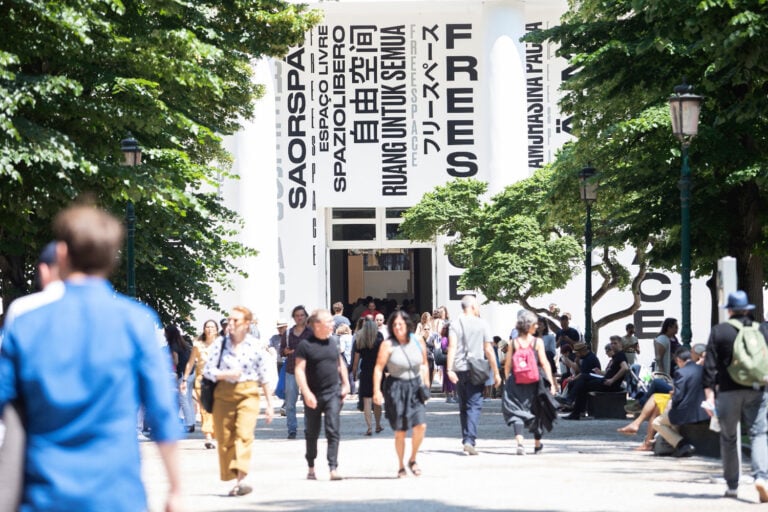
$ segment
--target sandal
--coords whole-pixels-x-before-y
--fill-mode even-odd
[[[243,496],[248,494],[252,492],[252,487],[244,483],[236,485],[229,491],[228,496]]]
[[[629,426],[625,426],[617,429],[617,432],[627,435],[635,435],[638,433],[638,429],[635,429]]]
[[[398,471],[397,476],[398,480],[400,478],[405,478],[407,475],[405,468],[401,468]]]
[[[364,435],[367,436],[371,436],[372,434],[372,429],[370,428],[369,427]]]
[[[385,429],[381,426],[377,426],[375,431],[376,431],[377,434],[384,430]]]
[[[411,460],[413,461],[409,461],[408,466],[413,475],[417,477],[421,475],[421,471],[415,460]]]

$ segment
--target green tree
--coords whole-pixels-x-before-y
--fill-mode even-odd
[[[548,319],[553,328],[558,324],[545,307],[537,306],[533,299],[562,288],[582,269],[584,254],[580,229],[583,225],[583,207],[579,201],[569,201],[582,209],[580,213],[572,209],[571,215],[561,214],[560,201],[567,202],[551,193],[552,171],[547,168],[539,171],[531,178],[512,184],[486,202],[481,201],[487,190],[487,184],[471,179],[452,181],[424,195],[418,203],[406,211],[400,231],[412,240],[429,241],[441,234],[453,237],[445,246],[445,251],[455,264],[465,269],[459,281],[463,288],[480,290],[488,300],[506,304],[516,303]],[[642,251],[638,253],[639,272],[632,277],[616,259],[616,248],[604,247],[601,260],[592,268],[600,279],[592,297],[593,304],[601,300],[611,289],[631,287],[634,299],[624,307],[592,322],[593,344],[598,347],[600,328],[615,320],[631,314],[640,307],[639,287],[647,268]]]
[[[699,134],[690,148],[694,183],[691,211],[692,268],[696,276],[710,277],[714,312],[716,305],[713,286],[717,259],[728,254],[737,258],[739,283],[758,306],[757,314],[762,318],[763,304],[765,239],[766,153],[766,122],[768,68],[765,63],[768,50],[768,4],[759,0],[621,0],[613,2],[573,0],[560,25],[526,37],[527,41],[552,40],[560,45],[559,54],[568,58],[579,71],[564,83],[563,111],[572,114],[576,141],[559,155],[554,165],[554,193],[563,194],[574,186],[573,168],[590,160],[601,170],[600,216],[611,224],[602,241],[606,245],[625,243],[647,250],[649,267],[679,271],[680,237],[680,215],[677,183],[680,167],[680,145],[671,135],[667,99],[675,85],[686,76],[705,97]]]
[[[420,241],[429,241],[440,235],[453,236],[445,246],[446,253],[456,265],[465,269],[460,279],[461,287],[480,290],[488,300],[506,304],[516,303],[548,319],[553,327],[558,325],[546,307],[536,305],[533,299],[563,288],[582,269],[584,254],[582,246],[583,206],[579,200],[573,200],[576,188],[568,195],[553,194],[551,190],[554,174],[546,167],[530,178],[511,185],[486,201],[482,201],[487,191],[487,184],[471,179],[454,180],[424,195],[420,202],[407,210],[400,231],[409,238]],[[639,286],[647,269],[643,251],[637,251],[638,271],[633,277],[618,261],[615,255],[620,246],[602,248],[602,260],[593,269],[600,279],[592,298],[593,304],[599,302],[610,290],[631,288],[633,299],[624,306],[601,318],[593,320],[593,346],[598,347],[600,328],[615,320],[630,315],[640,307]]]
[[[240,2],[151,0],[0,1],[0,219],[0,288],[4,305],[31,288],[34,261],[40,248],[50,239],[50,221],[57,211],[86,192],[105,208],[121,216],[128,199],[135,203],[138,221],[136,247],[138,297],[156,308],[164,321],[184,320],[197,303],[219,310],[210,283],[227,284],[232,273],[238,273],[233,260],[256,253],[233,240],[241,220],[222,204],[216,189],[220,178],[228,176],[230,159],[222,145],[222,136],[235,132],[253,113],[253,105],[264,89],[253,81],[251,62],[261,57],[284,55],[290,47],[301,42],[305,32],[320,20],[320,14],[301,5],[273,0]],[[144,165],[132,168],[120,166],[119,141],[131,131],[145,149]],[[117,289],[124,289],[124,279],[115,279]]]

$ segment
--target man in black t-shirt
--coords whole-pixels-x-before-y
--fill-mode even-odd
[[[564,345],[569,345],[573,346],[580,341],[580,337],[578,331],[572,327],[570,327],[570,318],[567,314],[563,314],[560,319],[562,329],[555,331],[556,343],[556,347],[560,348]]]
[[[305,424],[306,458],[308,465],[307,479],[316,480],[314,462],[317,455],[317,444],[323,415],[327,442],[327,456],[331,480],[342,480],[337,471],[338,462],[337,458],[340,436],[340,412],[343,401],[349,390],[347,367],[339,350],[338,338],[333,335],[333,319],[329,311],[320,309],[312,312],[308,322],[313,334],[301,341],[296,350],[295,374],[297,385],[301,392],[305,407]]]

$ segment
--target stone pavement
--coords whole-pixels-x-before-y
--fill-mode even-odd
[[[339,471],[346,479],[331,483],[325,459],[325,441],[321,438],[317,463],[318,481],[305,481],[304,440],[286,440],[286,418],[277,416],[270,426],[259,418],[249,479],[255,492],[239,499],[225,495],[233,484],[219,481],[216,452],[203,447],[202,435],[196,432],[181,442],[181,460],[186,506],[188,512],[293,511],[391,511],[442,512],[463,510],[484,511],[498,510],[611,512],[616,511],[727,511],[756,510],[758,498],[748,475],[742,478],[739,500],[721,498],[725,489],[719,460],[700,457],[677,459],[632,451],[643,437],[628,438],[614,431],[625,421],[585,419],[578,421],[561,420],[544,439],[543,453],[533,456],[533,438],[526,436],[527,456],[516,456],[512,431],[502,423],[500,399],[485,402],[480,427],[477,456],[467,456],[461,451],[458,405],[445,403],[444,398],[435,398],[428,403],[427,434],[418,461],[424,474],[396,480],[397,465],[391,429],[387,423],[382,433],[364,437],[365,424],[361,413],[356,410],[356,401],[347,400],[343,408]],[[157,451],[152,443],[142,442],[143,473],[152,512],[163,510],[166,481]],[[743,473],[750,473],[745,463]],[[406,461],[410,441],[406,445]]]

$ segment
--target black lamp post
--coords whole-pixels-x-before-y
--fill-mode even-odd
[[[592,338],[592,262],[591,258],[592,248],[592,234],[591,211],[592,204],[597,200],[597,194],[598,184],[595,178],[596,172],[595,168],[589,165],[580,171],[578,175],[580,187],[580,195],[586,206],[585,245],[585,271],[586,275],[585,296],[585,327],[584,334],[585,342],[591,346]]]
[[[135,276],[135,261],[134,254],[135,224],[136,220],[133,202],[129,200],[126,206],[126,220],[127,242],[126,259],[127,257],[127,295],[131,297],[136,297]],[[131,167],[141,164],[142,156],[142,150],[135,138],[129,133],[127,137],[121,141],[121,149],[124,158],[123,165]]]
[[[703,97],[691,93],[692,87],[683,80],[683,84],[674,87],[674,94],[669,98],[669,102],[673,133],[680,140],[682,147],[682,159],[681,178],[679,183],[681,206],[681,289],[682,323],[681,336],[684,347],[689,347],[692,335],[691,329],[690,306],[691,302],[690,297],[691,250],[690,243],[690,207],[691,193],[690,170],[688,163],[688,148],[692,139],[697,135],[700,110]]]

